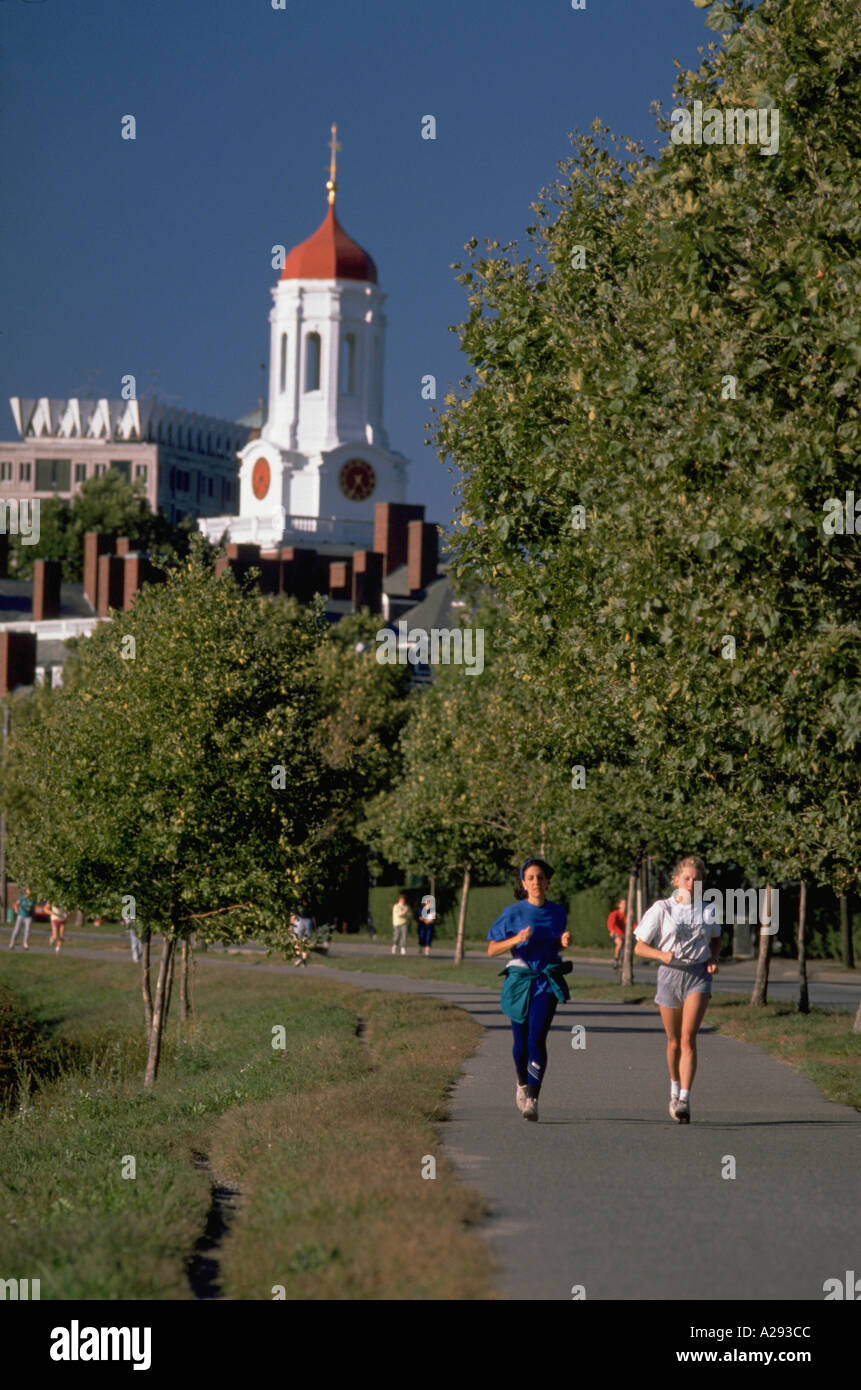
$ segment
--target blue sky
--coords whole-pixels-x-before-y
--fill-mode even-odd
[[[670,101],[676,57],[687,67],[698,66],[697,48],[714,36],[690,0],[587,0],[586,11],[573,11],[569,0],[363,0],[288,0],[284,11],[258,0],[0,0],[0,127],[5,201],[0,372],[4,439],[15,438],[9,395],[119,395],[121,375],[135,373],[139,395],[150,391],[155,370],[159,397],[183,408],[236,418],[255,407],[261,387],[260,363],[267,359],[272,245],[292,246],[310,235],[324,218],[330,124],[340,127],[338,219],[377,262],[388,321],[384,414],[392,446],[411,458],[409,499],[427,504],[429,517],[446,523],[452,515],[451,476],[424,442],[430,404],[420,399],[420,378],[433,372],[441,396],[467,369],[450,326],[465,317],[464,291],[449,268],[471,236],[522,240],[531,205],[569,151],[568,131],[587,128],[594,116],[655,148],[650,100]],[[437,117],[437,141],[420,139],[421,116]],[[137,139],[121,140],[121,120],[129,112],[136,117]]]

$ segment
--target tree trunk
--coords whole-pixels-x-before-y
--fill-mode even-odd
[[[462,888],[454,960],[455,965],[463,962],[463,945],[467,907],[471,876],[471,866],[467,864],[465,870]]]
[[[172,989],[175,973],[176,943],[175,941],[167,977],[166,991],[162,1023],[162,1032],[163,1036],[167,1024],[172,996]]]
[[[180,1021],[184,1022],[188,1019],[189,1007],[188,982],[189,972],[189,962],[191,951],[189,940],[185,937],[182,942],[181,955],[180,992]]]
[[[840,895],[841,952],[844,969],[855,969],[854,954],[854,946],[852,932],[852,926],[849,895],[845,893]]]
[[[806,945],[806,916],[807,904],[806,881],[802,880],[800,884],[798,923],[799,994],[798,1008],[800,1013],[806,1014],[810,1012],[807,972]]]
[[[151,1040],[153,1017],[153,1004],[151,988],[150,967],[150,947],[151,933],[148,927],[143,933],[141,962],[142,966],[142,992],[144,1007],[147,1037],[148,1044]]]
[[[767,885],[765,895],[765,908],[760,926],[756,972],[753,990],[751,998],[751,1006],[758,1007],[767,1004],[767,995],[769,970],[772,948],[772,936],[764,932],[762,928],[766,920],[771,927],[771,886]]]
[[[165,935],[156,989],[145,1079],[145,1086],[149,1087],[153,1086],[157,1077],[163,1033],[166,1017],[175,947],[175,938]]]
[[[632,872],[629,876],[627,903],[625,938],[623,954],[622,978],[620,982],[624,985],[633,985],[634,981],[633,970],[633,946],[634,908],[637,878],[636,872]]]

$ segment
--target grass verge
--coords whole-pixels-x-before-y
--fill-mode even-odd
[[[483,1200],[458,1184],[439,1150],[437,1128],[449,1089],[482,1032],[469,1016],[437,1000],[365,993],[329,979],[200,971],[194,988],[199,1020],[180,1039],[176,1017],[171,1018],[159,1082],[152,1093],[143,1093],[144,1040],[137,977],[122,964],[32,956],[4,961],[5,1006],[17,1012],[19,1049],[15,1093],[0,1120],[0,1217],[5,1276],[40,1278],[42,1299],[191,1299],[186,1263],[205,1224],[213,1178],[194,1164],[195,1153],[207,1154],[215,1180],[239,1187],[243,1198],[223,1246],[220,1279],[227,1298],[271,1300],[279,1284],[289,1299],[489,1297],[491,1262],[486,1246],[469,1227],[483,1215]],[[436,1159],[436,1179],[421,1178],[425,1155]],[[273,1027],[285,1028],[286,1048],[273,1049]],[[61,1075],[54,1075],[45,1058],[64,1059]]]

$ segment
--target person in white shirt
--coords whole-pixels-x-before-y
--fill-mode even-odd
[[[703,881],[704,863],[697,856],[687,856],[676,864],[672,879],[675,891],[668,897],[652,904],[635,930],[637,956],[658,961],[656,1003],[659,1007],[667,1038],[667,1058],[671,1085],[669,1116],[679,1123],[690,1122],[690,1093],[697,1066],[696,1037],[707,1008],[721,943],[721,930],[713,904],[703,906],[701,895],[696,894],[695,883]]]
[[[395,954],[399,945],[401,954],[406,954],[406,939],[409,919],[413,916],[405,893],[401,893],[393,907],[392,912],[393,935],[392,954]]]

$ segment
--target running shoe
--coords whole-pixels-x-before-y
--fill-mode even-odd
[[[538,1104],[537,1099],[527,1097],[523,1109],[523,1118],[530,1121],[538,1121]]]
[[[682,1101],[680,1098],[675,1104],[675,1113],[674,1117],[679,1124],[686,1124],[690,1122],[690,1108],[689,1101]]]
[[[675,1120],[677,1109],[679,1102],[677,1097],[671,1096],[669,1103],[669,1114],[671,1119]]]
[[[516,1105],[521,1114],[524,1110],[528,1095],[528,1090],[527,1085],[523,1085],[517,1084],[516,1089]]]

